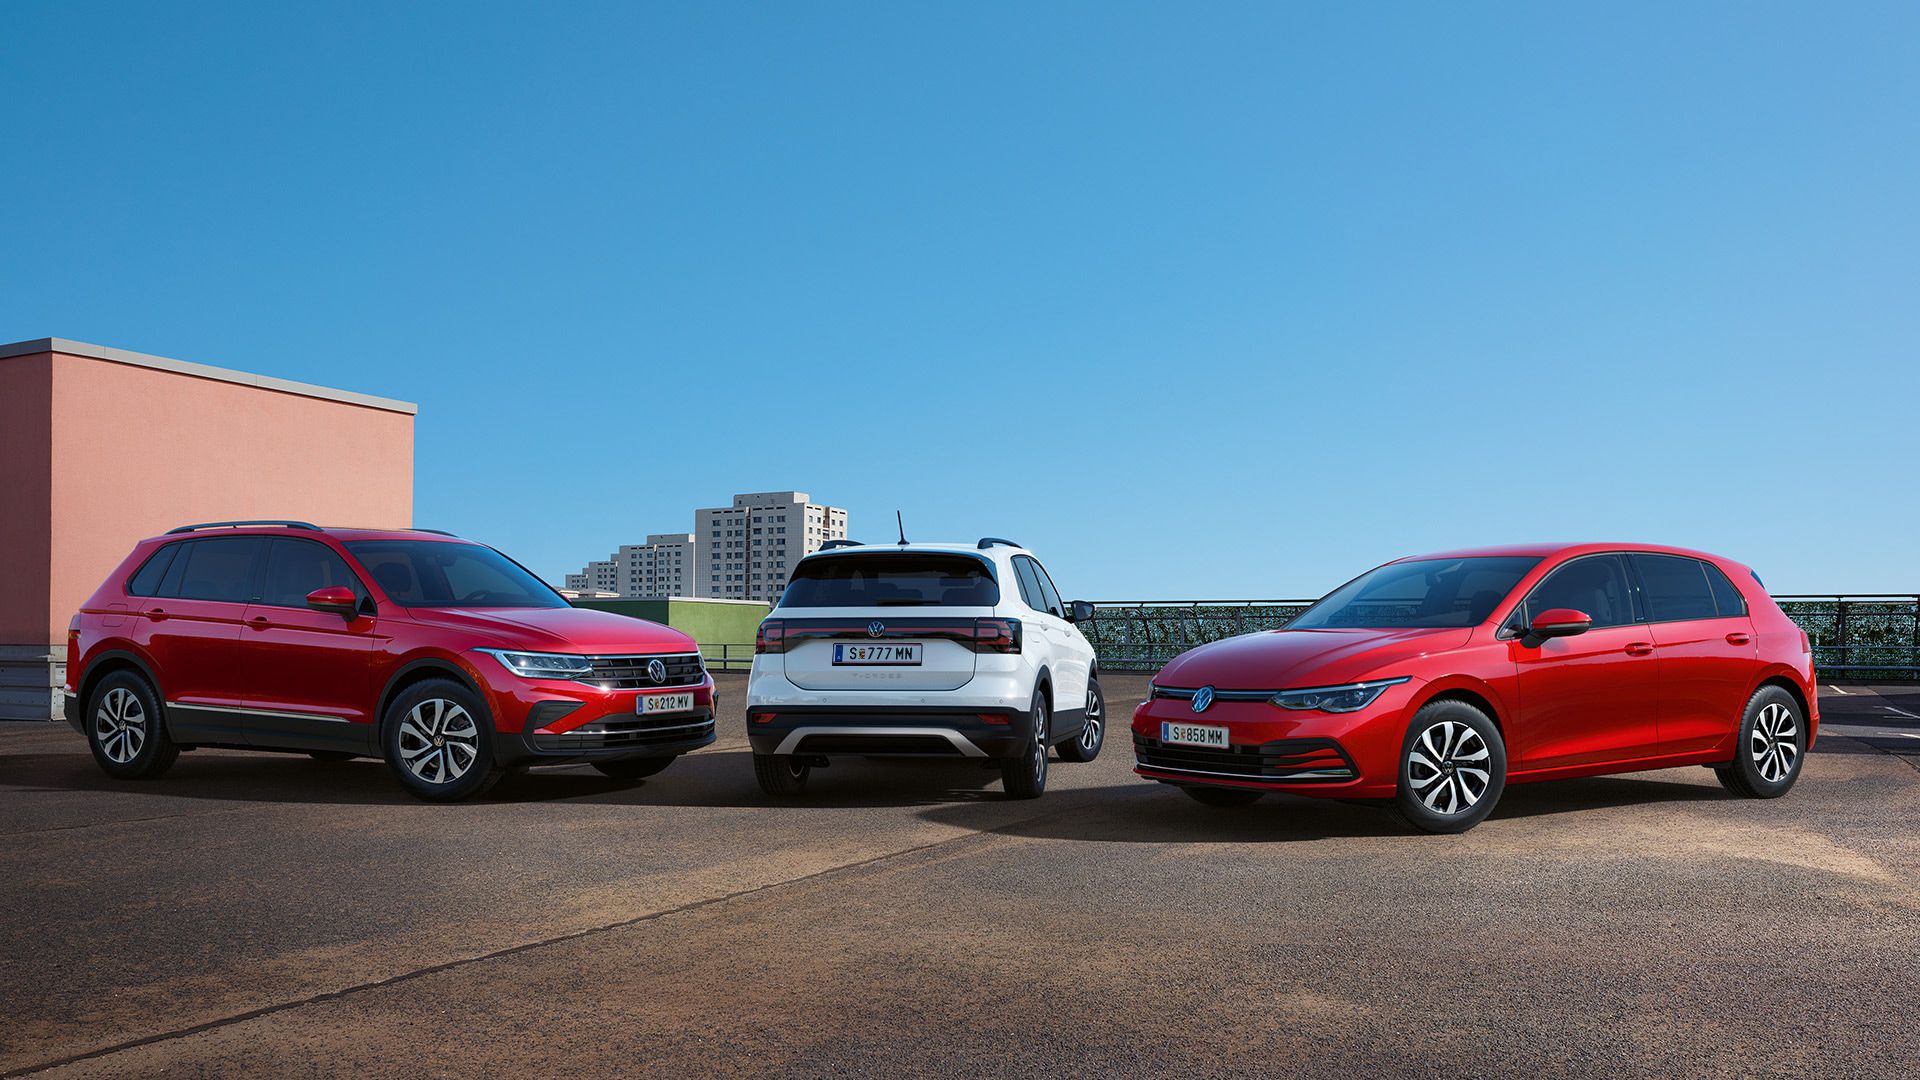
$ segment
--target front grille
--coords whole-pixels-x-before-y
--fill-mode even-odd
[[[1254,746],[1235,746],[1225,749],[1167,745],[1160,740],[1135,734],[1134,740],[1137,763],[1146,768],[1201,777],[1296,783],[1337,782],[1354,778],[1358,774],[1349,758],[1335,741],[1326,739],[1279,739]]]
[[[596,721],[569,732],[557,734],[535,732],[532,738],[537,749],[550,751],[639,748],[702,739],[712,740],[715,729],[714,719],[707,713],[681,713],[648,717],[623,717]]]
[[[609,689],[639,689],[699,685],[704,679],[705,673],[700,654],[608,656],[592,658],[592,672],[581,680]],[[666,670],[664,681],[655,682],[648,673],[650,661],[661,660]]]

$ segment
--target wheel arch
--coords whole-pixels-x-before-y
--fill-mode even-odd
[[[166,701],[162,684],[155,674],[150,660],[131,650],[116,648],[102,651],[87,661],[79,679],[74,681],[76,700],[83,711],[94,689],[106,676],[118,671],[132,670],[142,676],[156,694],[163,718],[166,710]]]
[[[492,699],[483,687],[456,661],[447,658],[430,656],[415,659],[401,665],[389,678],[383,689],[374,714],[376,730],[384,732],[388,710],[395,699],[407,689],[422,682],[437,679],[449,679],[459,683],[479,698],[487,707],[489,712],[493,711]],[[497,730],[499,717],[490,717]]]
[[[1770,686],[1780,687],[1793,698],[1808,726],[1810,737],[1817,728],[1817,718],[1806,690],[1790,671],[1783,672],[1775,671],[1766,674],[1757,682],[1748,696],[1749,702],[1753,695]],[[1744,724],[1744,714],[1740,720]]]
[[[1427,705],[1441,700],[1458,700],[1477,708],[1488,716],[1504,741],[1509,739],[1509,716],[1501,697],[1482,681],[1464,676],[1451,676],[1428,683],[1416,695],[1408,710],[1409,724],[1413,714]]]

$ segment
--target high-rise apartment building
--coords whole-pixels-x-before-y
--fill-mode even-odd
[[[624,545],[608,560],[589,563],[580,573],[566,575],[567,589],[614,592],[623,597],[705,597],[772,602],[783,589],[793,564],[829,540],[846,538],[848,515],[845,509],[813,504],[807,493],[787,491],[735,495],[730,506],[696,510],[694,533],[649,535],[645,544]]]

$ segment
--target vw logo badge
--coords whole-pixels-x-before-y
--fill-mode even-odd
[[[656,684],[664,683],[667,679],[667,671],[666,666],[662,660],[656,658],[649,661],[647,665],[647,673],[650,679]]]
[[[884,623],[878,620],[868,623],[867,630],[867,635],[871,638],[879,638],[884,635],[886,628]]]
[[[1204,686],[1195,692],[1191,702],[1191,710],[1196,714],[1205,712],[1213,702],[1215,694],[1214,688],[1210,686]]]

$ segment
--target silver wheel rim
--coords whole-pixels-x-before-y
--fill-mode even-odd
[[[1792,773],[1799,756],[1797,719],[1785,705],[1777,702],[1766,705],[1756,718],[1749,741],[1749,749],[1756,769],[1764,780],[1770,783],[1779,783]]]
[[[104,696],[94,718],[94,734],[102,753],[111,761],[118,764],[130,763],[139,754],[147,740],[147,715],[139,698],[128,689],[115,687]]]
[[[1415,740],[1407,757],[1407,779],[1415,795],[1427,809],[1442,815],[1452,815],[1468,811],[1482,800],[1491,786],[1490,753],[1488,746],[1478,732],[1464,723],[1444,720],[1427,727]]]
[[[1035,739],[1036,743],[1034,755],[1033,775],[1037,785],[1043,785],[1047,776],[1049,752],[1047,737],[1050,724],[1050,718],[1043,700],[1036,707]]]
[[[1085,723],[1079,744],[1082,749],[1091,752],[1100,742],[1103,725],[1103,708],[1101,696],[1096,688],[1090,688],[1088,694]]]
[[[478,758],[479,730],[471,715],[456,702],[440,697],[421,702],[408,712],[399,726],[398,739],[402,761],[410,773],[426,783],[441,784],[454,782],[466,774]]]

